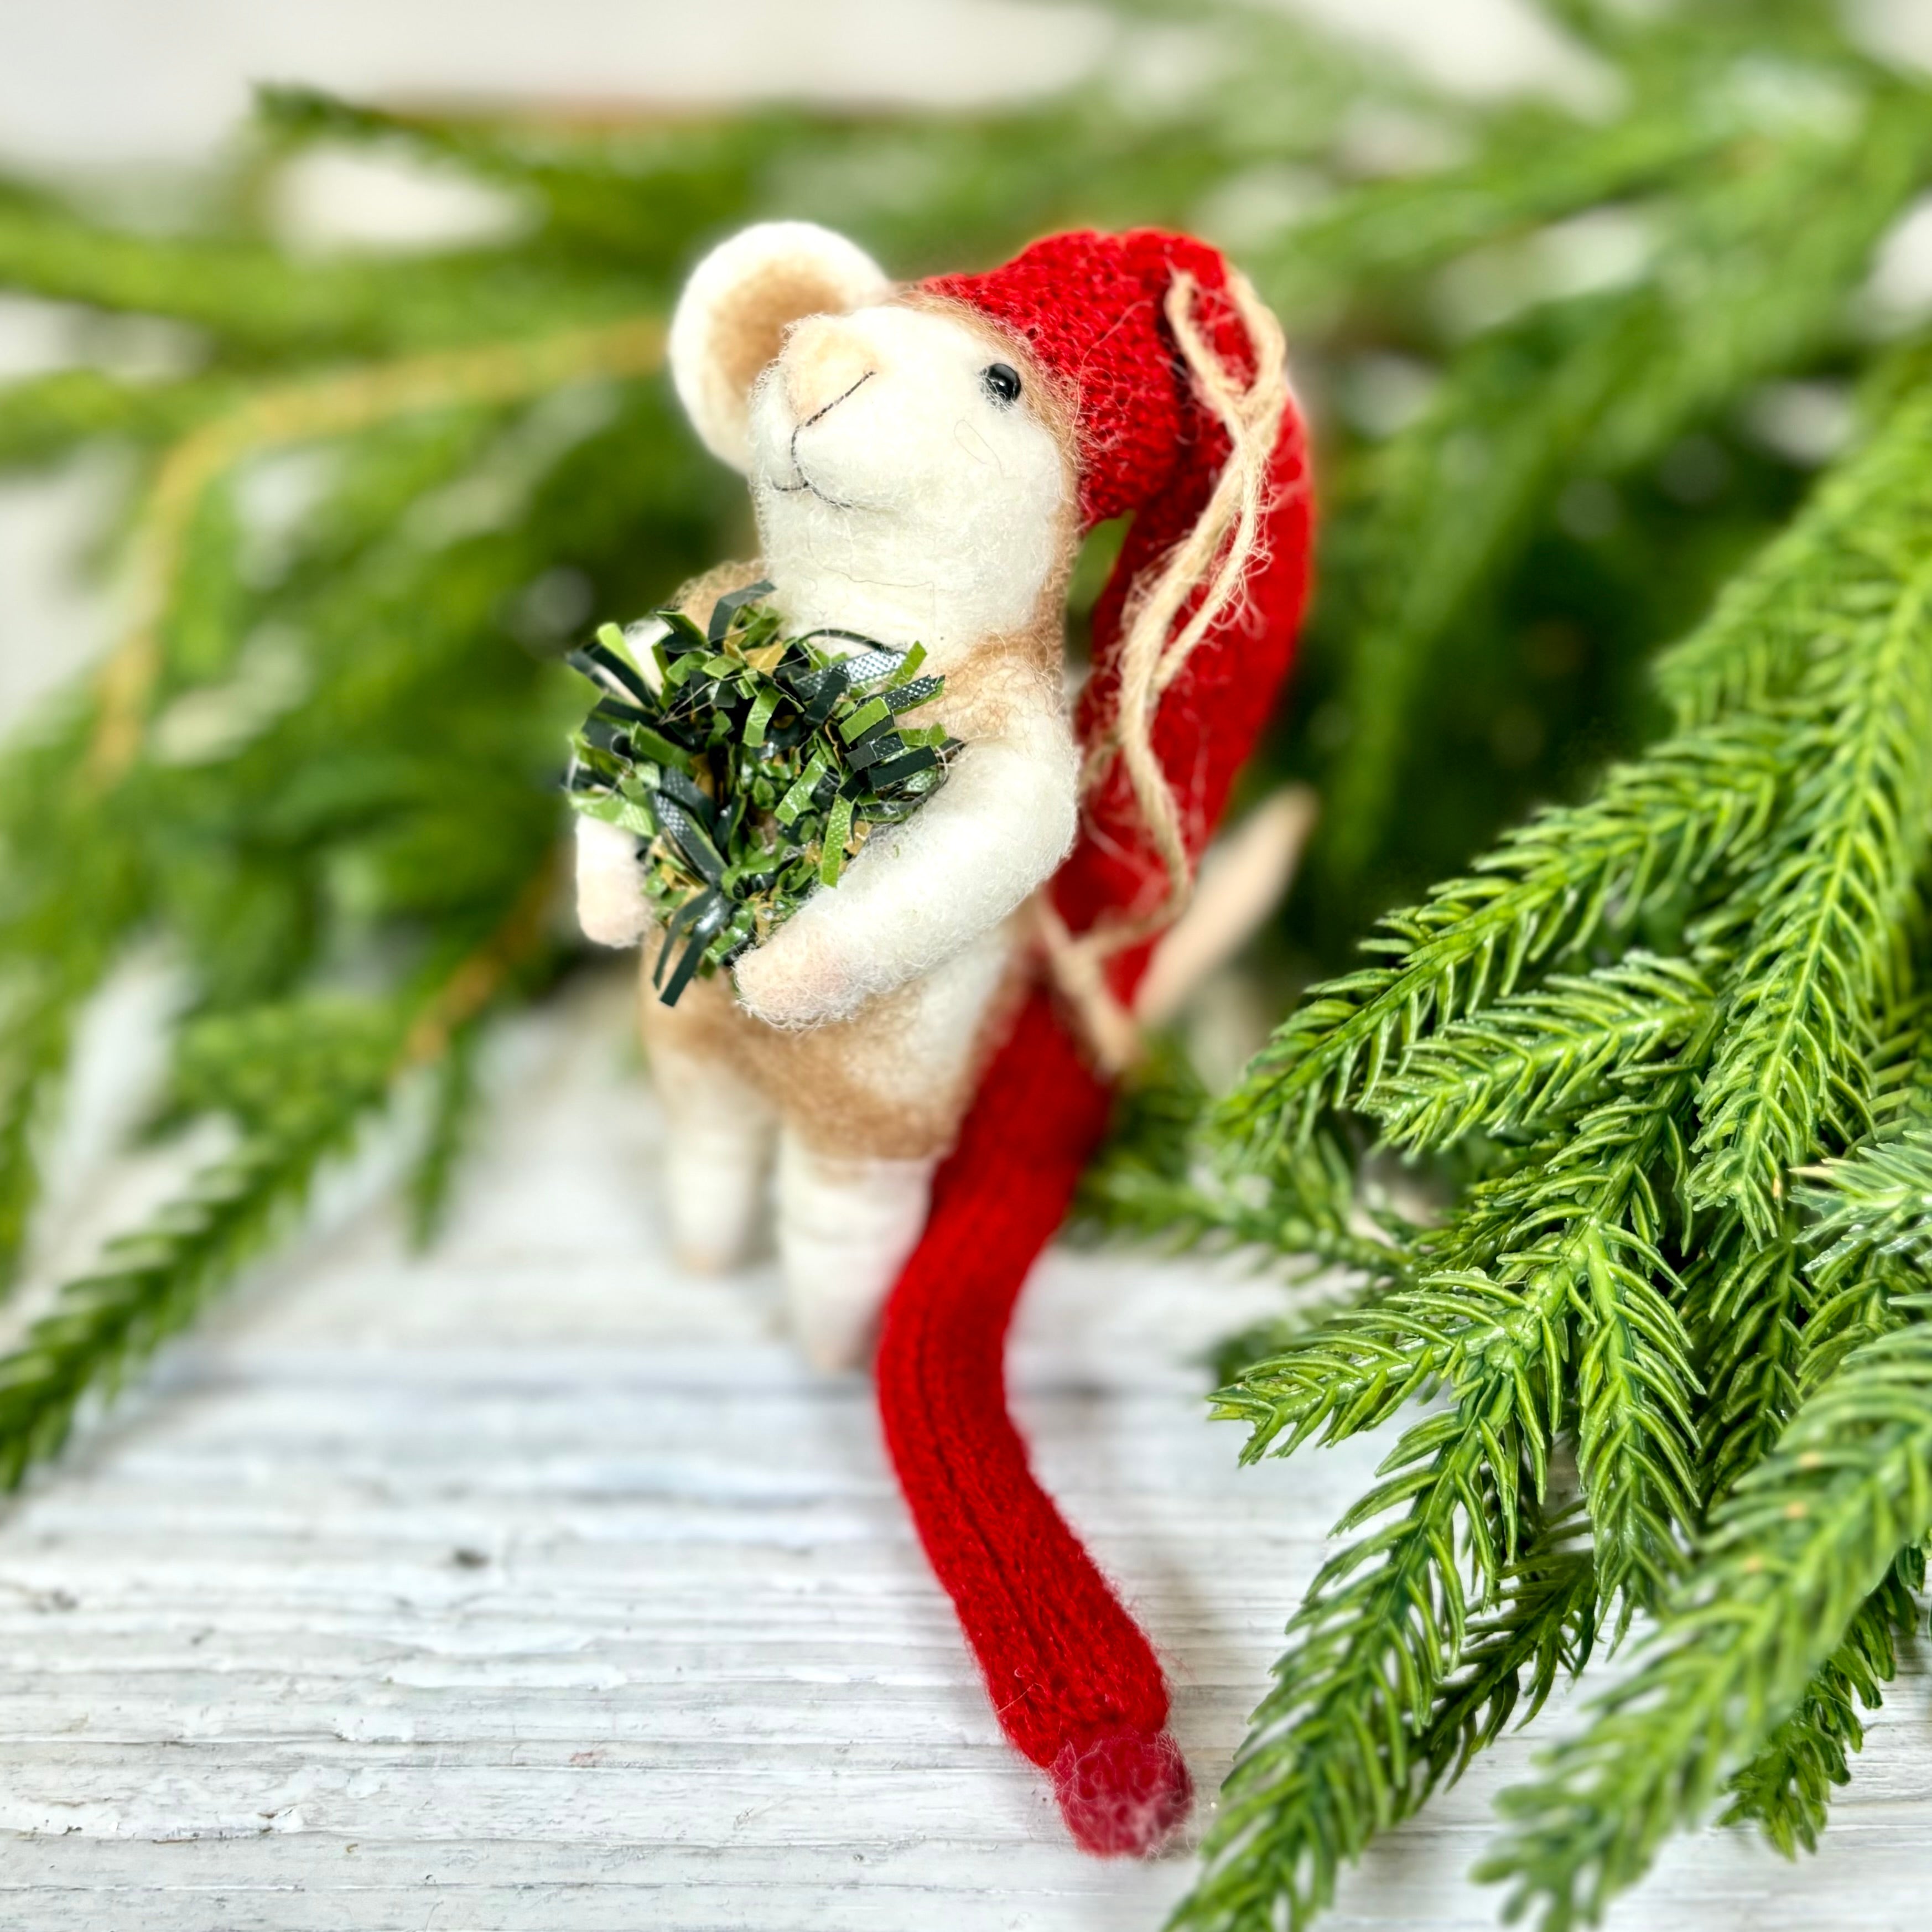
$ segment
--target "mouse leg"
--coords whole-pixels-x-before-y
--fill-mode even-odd
[[[814,1366],[829,1372],[856,1367],[870,1354],[883,1303],[924,1227],[936,1157],[898,1158],[829,1154],[816,1149],[788,1126],[780,1133],[777,1191],[778,1242],[796,1340]]]
[[[727,1272],[746,1259],[756,1234],[775,1130],[776,1115],[766,1097],[722,1061],[674,1050],[661,1040],[653,1043],[650,1066],[665,1118],[664,1175],[666,1203],[676,1260],[688,1270],[710,1274]]]

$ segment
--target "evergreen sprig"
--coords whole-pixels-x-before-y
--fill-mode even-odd
[[[1592,1916],[1645,1870],[1664,1835],[1712,1802],[1725,1776],[1742,1768],[1799,1706],[1903,1552],[1932,1534],[1932,1301],[1918,1297],[1902,1310],[1922,1318],[1863,1344],[1794,1418],[1773,1454],[1744,1478],[1717,1514],[1690,1580],[1662,1607],[1658,1630],[1630,1678],[1596,1702],[1593,1720],[1580,1738],[1550,1754],[1541,1781],[1504,1796],[1511,1833],[1485,1867],[1485,1875],[1514,1880],[1516,1910],[1534,1903],[1548,1932]]]
[[[386,1000],[318,995],[200,1020],[182,1037],[172,1103],[178,1116],[212,1113],[226,1116],[238,1136],[232,1150],[194,1175],[184,1191],[138,1229],[112,1240],[94,1269],[62,1285],[50,1309],[32,1322],[20,1344],[0,1359],[0,1484],[16,1487],[31,1466],[59,1448],[85,1396],[112,1395],[130,1366],[191,1321],[209,1296],[226,1286],[301,1207],[320,1169],[350,1145],[367,1118],[390,1101],[401,1078],[418,1066],[460,1066],[457,1045],[532,950],[549,880],[542,876],[513,904],[501,929],[441,976],[421,980]],[[416,1188],[418,1214],[446,1184],[446,1124],[440,1118],[433,1124],[421,1165],[434,1178]]]
[[[257,1252],[302,1199],[323,1160],[344,1148],[363,1116],[386,1095],[386,1060],[399,1044],[390,1015],[380,1012],[263,1015],[282,1041],[264,1042],[260,1024],[250,1027],[251,1056],[250,1075],[274,1067],[277,1088],[230,1154],[196,1174],[186,1190],[143,1228],[112,1241],[94,1270],[63,1286],[52,1309],[34,1322],[20,1346],[0,1360],[0,1480],[15,1486],[31,1463],[55,1451],[66,1437],[78,1404],[92,1389],[110,1394],[133,1363],[191,1320],[205,1299]],[[310,1065],[298,1071],[287,1052],[272,1054],[292,1035]],[[316,1054],[324,1040],[335,1052]]]
[[[1516,556],[1537,525],[1541,501],[1568,478],[1602,479],[1654,460],[1717,400],[1828,341],[1846,297],[1865,273],[1872,246],[1932,166],[1932,145],[1922,90],[1841,68],[1832,78],[1840,96],[1768,142],[1762,118],[1745,116],[1734,137],[1650,210],[1656,236],[1628,286],[1541,307],[1471,346],[1418,421],[1378,452],[1369,507],[1350,546],[1360,609],[1351,644],[1346,692],[1351,742],[1334,789],[1330,864],[1358,866],[1374,854],[1390,811],[1414,692],[1459,618]],[[1712,90],[1719,99],[1742,79],[1735,68]]]
[[[1875,1710],[1882,1702],[1882,1687],[1895,1676],[1899,1636],[1913,1631],[1920,1622],[1917,1600],[1926,1580],[1922,1550],[1903,1551],[1886,1579],[1854,1614],[1847,1635],[1829,1659],[1814,1675],[1800,1703],[1731,1781],[1732,1802],[1722,1817],[1726,1823],[1754,1823],[1786,1857],[1816,1850],[1833,1791],[1850,1783],[1850,1756],[1862,1749],[1864,1732],[1858,1709]]]
[[[1465,1660],[1467,1604],[1502,1604],[1498,1550],[1522,1547],[1555,1448],[1572,1448],[1594,1554],[1593,1626],[1652,1606],[1682,1676],[1636,1714],[1621,1690],[1588,1737],[1515,1803],[1524,1824],[1496,1862],[1563,1927],[1640,1874],[1662,1834],[1706,1808],[1733,1777],[1732,1807],[1785,1847],[1810,1842],[1888,1662],[1899,1599],[1885,1580],[1925,1535],[1908,1312],[1932,1181],[1916,1105],[1924,1034],[1914,974],[1928,807],[1923,775],[1932,636],[1920,580],[1932,547],[1932,391],[1909,396],[1712,620],[1756,665],[1658,752],[1610,774],[1595,800],[1546,813],[1424,908],[1384,922],[1390,961],[1312,992],[1207,1136],[1222,1158],[1248,1144],[1262,1172],[1342,1108],[1374,1120],[1391,1146],[1435,1150],[1475,1138],[1519,1144],[1439,1228],[1396,1237],[1413,1281],[1330,1319],[1240,1377],[1215,1408],[1252,1424],[1250,1452],[1350,1435],[1439,1388],[1454,1409],[1410,1431],[1387,1466],[1421,1464],[1411,1489],[1386,1483],[1343,1520],[1346,1530],[1413,1495],[1410,1514],[1336,1558],[1310,1593],[1207,1841],[1208,1871],[1178,1922],[1220,1928],[1304,1919],[1330,1894],[1337,1864],[1398,1815],[1404,1768],[1437,1689]],[[1802,1558],[1770,1549],[1770,1486],[1795,1484],[1855,1418],[1870,1425],[1873,1466],[1814,1505],[1778,1490],[1790,1520],[1831,1520]],[[1718,1615],[1739,1574],[1802,1568],[1810,1595],[1775,1598],[1750,1631]],[[1670,814],[1626,812],[1667,770],[1681,779]],[[1684,754],[1715,742],[1753,748],[1731,770]],[[1809,1160],[1810,1226],[1794,1216],[1790,1179]],[[1766,632],[1802,653],[1790,674],[1773,669]],[[1581,975],[1549,970],[1586,949],[1604,962]],[[1717,663],[1706,637],[1673,654]]]

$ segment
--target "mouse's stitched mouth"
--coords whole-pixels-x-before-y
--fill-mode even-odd
[[[855,503],[836,498],[818,486],[809,476],[800,455],[798,442],[803,430],[815,424],[869,381],[878,372],[868,369],[844,391],[794,426],[789,442],[789,455],[796,481],[786,484],[771,479],[770,488],[784,494],[807,490],[830,506],[850,510],[862,507]]]
[[[774,490],[784,494],[808,492],[829,506],[845,510],[859,508],[858,504],[832,496],[813,482],[794,452],[792,460],[797,481],[788,483],[771,480],[769,486]]]

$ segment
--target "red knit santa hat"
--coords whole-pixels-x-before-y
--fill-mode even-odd
[[[1191,1793],[1186,1766],[1166,1730],[1168,1688],[1149,1643],[1034,1478],[1004,1400],[1004,1336],[1025,1274],[1064,1217],[1081,1171],[1105,1131],[1112,1088],[1095,1060],[1117,1058],[1126,1011],[1161,920],[1174,910],[1288,666],[1305,590],[1310,526],[1303,430],[1281,374],[1276,328],[1216,252],[1184,236],[1139,231],[1049,237],[991,274],[936,278],[926,291],[964,303],[1014,337],[1064,389],[1073,410],[1083,526],[1129,512],[1135,520],[1094,619],[1094,666],[1076,720],[1088,764],[1082,836],[1052,885],[1048,952],[1078,1019],[1042,985],[989,1068],[955,1150],[936,1176],[930,1219],[886,1307],[877,1367],[881,1413],[890,1449],[930,1562],[953,1600],[1008,1738],[1051,1774],[1070,1830],[1096,1853],[1152,1851],[1185,1816]]]

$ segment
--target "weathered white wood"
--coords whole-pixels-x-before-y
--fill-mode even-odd
[[[657,1124],[626,1057],[621,987],[520,1028],[500,1070],[497,1111],[446,1244],[426,1259],[402,1252],[386,1211],[364,1207],[251,1288],[0,1522],[0,1922],[24,1928],[541,1928],[545,1932],[1107,1932],[1156,1927],[1189,1868],[1096,1864],[1068,1849],[1040,1779],[1001,1742],[946,1605],[925,1570],[889,1478],[864,1384],[808,1376],[777,1336],[772,1280],[683,1281],[663,1258],[649,1167]],[[1028,1294],[1013,1373],[1042,1472],[1152,1629],[1175,1678],[1178,1733],[1211,1792],[1330,1524],[1370,1472],[1372,1444],[1239,1472],[1233,1432],[1202,1423],[1195,1353],[1279,1293],[1221,1266],[1055,1253]],[[1618,1924],[1684,1929],[1905,1924],[1932,1859],[1923,1678],[1888,1702],[1822,1858],[1792,1870],[1749,1841],[1713,1833],[1682,1845]],[[1486,1836],[1490,1797],[1527,1762],[1512,1739],[1348,1882],[1335,1927],[1488,1926],[1497,1901],[1461,1877]]]

